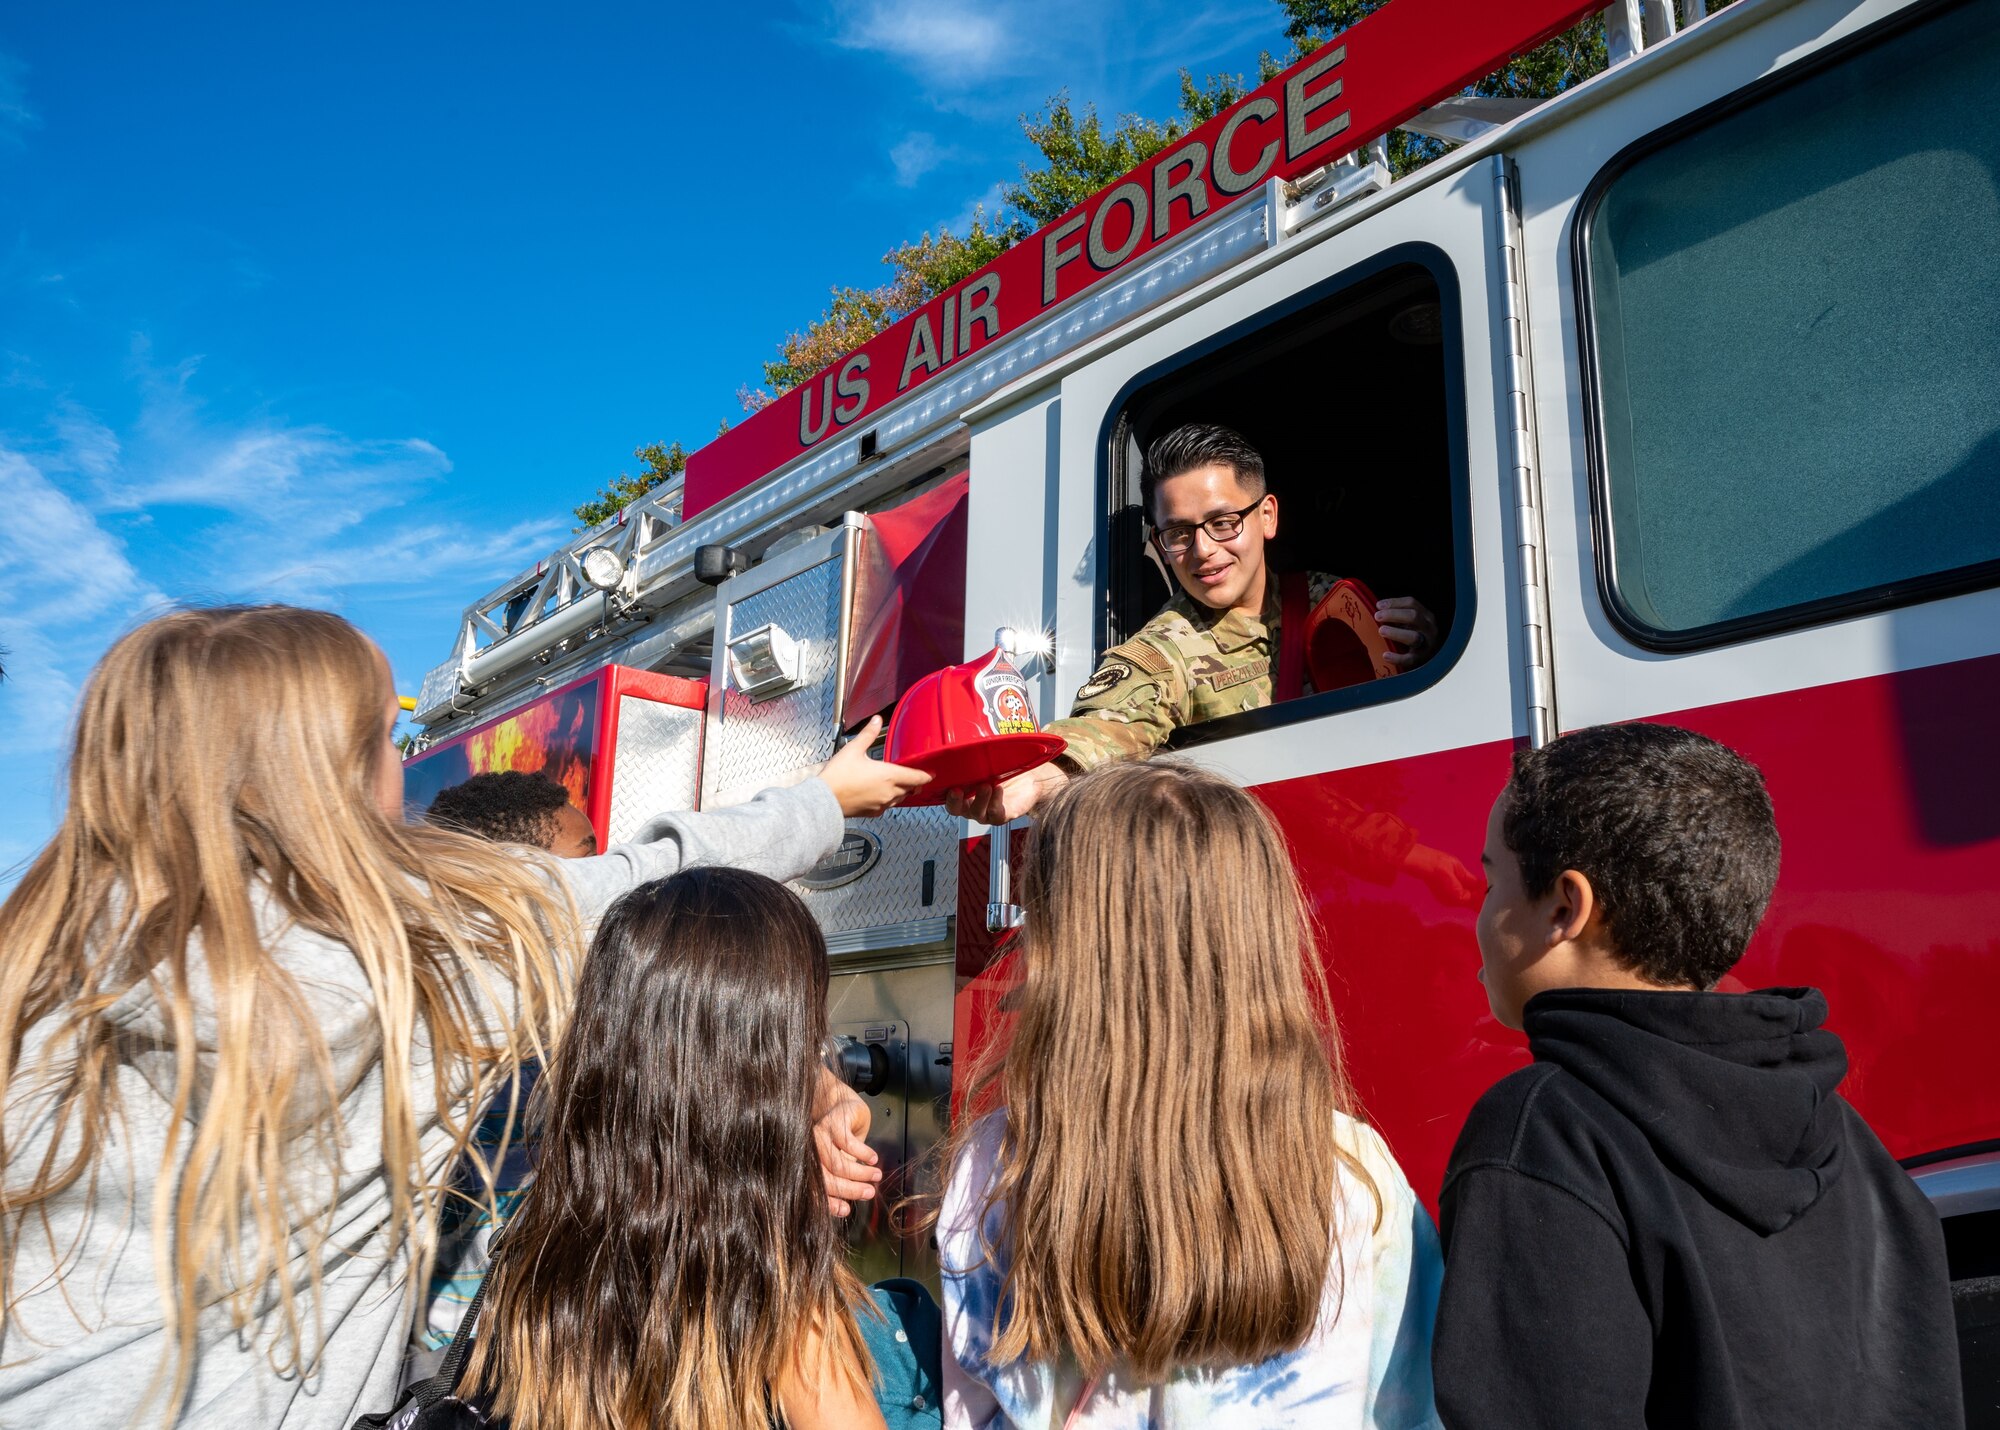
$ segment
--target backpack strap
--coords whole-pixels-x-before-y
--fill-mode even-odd
[[[1303,694],[1305,671],[1304,646],[1305,628],[1309,615],[1309,579],[1305,572],[1285,572],[1279,576],[1281,601],[1280,636],[1274,694],[1276,701],[1294,700]]]
[[[490,1267],[470,1301],[452,1342],[435,1373],[409,1386],[400,1400],[387,1412],[359,1416],[351,1430],[388,1430],[391,1426],[409,1424],[420,1413],[431,1408],[454,1392],[475,1339],[479,1315],[492,1274]]]
[[[419,1403],[426,1408],[456,1390],[476,1335],[480,1311],[493,1274],[490,1267],[468,1305],[460,1325],[436,1373],[424,1382],[418,1396]],[[429,1390],[427,1397],[421,1390]]]

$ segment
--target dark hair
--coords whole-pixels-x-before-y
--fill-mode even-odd
[[[424,815],[429,822],[496,842],[527,844],[548,849],[558,836],[557,813],[571,801],[565,787],[538,773],[505,771],[478,774],[439,793]]]
[[[1216,424],[1186,423],[1155,439],[1147,449],[1141,482],[1141,498],[1149,519],[1159,483],[1203,466],[1218,465],[1229,467],[1244,487],[1260,499],[1267,490],[1266,468],[1261,455],[1240,432]]]
[[[577,986],[574,1012],[536,1093],[543,1128],[534,1182],[503,1234],[468,1381],[495,1394],[495,1410],[518,1426],[758,1423],[776,1403],[770,1382],[809,1325],[835,1335],[850,1293],[842,1241],[828,1209],[811,1127],[826,1028],[827,952],[822,934],[797,895],[760,874],[708,866],[639,887],[613,905],[596,932]]]
[[[1768,792],[1760,771],[1735,751],[1705,736],[1672,726],[1640,723],[1586,728],[1515,755],[1501,829],[1506,846],[1517,856],[1528,897],[1543,897],[1566,868],[1588,877],[1620,959],[1650,981],[1710,988],[1740,959],[1771,898],[1779,867],[1780,841]]]

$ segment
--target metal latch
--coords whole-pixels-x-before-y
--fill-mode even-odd
[[[1014,825],[1006,825],[991,830],[989,837],[989,901],[986,907],[986,927],[989,932],[998,933],[1020,927],[1025,921],[1024,909],[1011,901],[1011,832]]]

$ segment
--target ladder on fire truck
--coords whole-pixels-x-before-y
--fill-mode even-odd
[[[709,668],[714,605],[709,588],[747,565],[816,534],[848,510],[866,510],[964,458],[969,438],[962,414],[1000,389],[1155,306],[1391,185],[1386,135],[1290,182],[1274,177],[1179,240],[1149,253],[1017,333],[1005,334],[873,416],[858,437],[826,442],[764,476],[717,506],[683,519],[684,477],[651,491],[466,607],[450,655],[426,675],[415,703],[419,749],[477,715],[488,718],[610,662],[700,676]],[[1459,95],[1437,103],[1397,127],[1455,144],[1484,139],[1543,101]],[[1621,0],[1603,11],[1610,64],[1616,66],[1677,33],[1674,0]],[[1687,25],[1706,17],[1706,0],[1679,0]]]

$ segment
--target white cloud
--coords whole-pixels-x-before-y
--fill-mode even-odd
[[[40,126],[41,119],[28,102],[25,83],[26,65],[11,56],[0,54],[0,148],[25,148],[28,132]]]
[[[124,631],[179,600],[277,600],[346,610],[404,652],[397,662],[405,674],[424,658],[416,622],[435,623],[436,654],[443,655],[463,591],[482,589],[559,544],[567,526],[555,518],[496,526],[473,517],[459,522],[436,488],[452,464],[437,446],[422,438],[364,439],[264,412],[232,420],[212,417],[191,390],[199,364],[191,359],[163,369],[139,368],[140,415],[121,431],[66,396],[50,396],[44,415],[48,441],[0,445],[0,644],[8,650],[0,698],[0,896],[10,885],[60,817],[62,771],[57,756],[69,737],[78,695],[102,651]]]
[[[890,149],[889,156],[895,170],[895,181],[899,187],[913,188],[921,178],[941,165],[961,156],[955,147],[941,145],[932,133],[918,131],[911,133]]]
[[[106,478],[116,469],[122,447],[114,432],[92,414],[68,398],[58,399],[51,423],[57,435],[61,459],[68,468],[94,478]]]
[[[6,698],[0,705],[0,746],[12,754],[53,750],[62,742],[88,664],[111,638],[143,611],[164,604],[165,597],[134,568],[124,544],[104,529],[88,508],[62,490],[41,465],[25,453],[0,446],[0,507],[8,516],[0,526],[0,644],[8,648]]]
[[[41,442],[0,441],[0,646],[8,650],[0,693],[0,896],[51,831],[61,805],[58,753],[68,739],[78,695],[102,651],[125,630],[180,600],[277,600],[346,610],[404,654],[396,658],[403,673],[424,659],[418,621],[435,624],[436,654],[444,654],[464,591],[484,589],[559,544],[568,528],[555,517],[496,526],[473,513],[462,521],[439,485],[453,467],[445,452],[424,438],[355,438],[323,424],[293,422],[269,411],[221,419],[194,392],[197,358],[156,368],[143,342],[135,348],[139,414],[118,430],[71,398],[24,380],[14,391],[47,393]]]
[[[190,389],[198,364],[187,360],[162,371],[142,370],[140,415],[122,434],[67,396],[52,400],[45,419],[54,439],[34,448],[0,445],[0,643],[10,651],[0,704],[0,755],[45,754],[61,744],[88,668],[120,631],[177,600],[273,600],[340,608],[374,589],[463,589],[498,579],[559,543],[567,527],[554,518],[493,527],[442,518],[433,497],[452,464],[440,448],[422,438],[358,439],[318,424],[296,424],[266,413],[234,421],[211,419]],[[120,531],[143,530],[130,546]]]
[[[397,529],[339,546],[311,548],[294,554],[273,550],[265,563],[244,568],[237,579],[246,587],[300,603],[323,601],[354,591],[384,587],[428,587],[460,584],[468,578],[500,579],[527,560],[552,550],[569,530],[563,522],[538,520],[521,522],[499,531],[480,533],[438,524],[423,524]],[[450,631],[440,631],[440,648],[447,644]]]
[[[1009,25],[1007,8],[955,0],[836,0],[830,39],[841,48],[872,51],[926,71],[961,78],[1003,68],[1019,48],[1020,32]]]
[[[1008,185],[997,182],[976,198],[966,203],[959,212],[944,224],[944,229],[961,235],[967,233],[976,217],[983,218],[989,222],[1005,207],[1004,192]]]
[[[152,516],[174,507],[213,511],[217,519],[201,530],[200,548],[186,576],[208,590],[249,598],[338,605],[348,588],[494,579],[556,544],[567,528],[553,517],[495,531],[444,526],[431,514],[414,519],[410,511],[453,469],[450,459],[436,444],[421,438],[367,439],[261,412],[234,420],[215,420],[195,390],[199,356],[160,366],[143,340],[134,345],[134,369],[141,393],[140,411],[127,441],[73,409],[58,418],[58,429],[80,454],[74,465],[91,476],[95,503],[107,513]]]
[[[146,594],[149,589],[131,563],[121,542],[103,529],[88,509],[58,487],[32,459],[18,451],[0,446],[0,507],[9,518],[0,528],[0,611],[15,620],[93,615],[130,598]]]
[[[152,511],[169,506],[208,507],[223,515],[201,535],[207,577],[240,597],[337,606],[352,588],[494,581],[557,543],[567,527],[555,518],[519,523],[497,531],[441,524],[434,510],[416,514],[453,466],[444,452],[423,438],[357,439],[318,425],[293,425],[266,416],[234,426],[204,424],[191,405],[160,412],[153,404],[182,402],[182,398],[155,398],[142,422],[151,436],[106,491],[111,506]]]
[[[1067,87],[1080,106],[1093,103],[1107,116],[1139,106],[1184,65],[1200,76],[1217,67],[1253,72],[1258,48],[1283,49],[1281,14],[1268,0],[1213,0],[1197,8],[1176,0],[987,0],[823,0],[821,36],[837,48],[875,54],[905,69],[933,108],[994,121],[1041,107],[1051,95]]]

